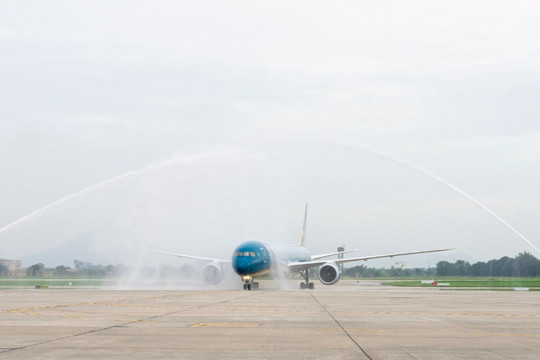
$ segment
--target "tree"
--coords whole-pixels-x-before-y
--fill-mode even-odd
[[[81,270],[86,269],[92,267],[92,264],[89,262],[77,260],[74,260],[74,265],[77,270]]]
[[[455,274],[455,264],[453,264],[447,261],[439,261],[436,265],[436,272],[437,276],[450,276]]]
[[[56,267],[53,273],[54,276],[68,276],[70,275],[65,266],[61,265]]]
[[[484,277],[489,275],[488,268],[487,264],[483,262],[476,262],[478,263],[474,263],[471,267],[471,275],[479,277]]]
[[[513,263],[515,272],[517,273],[517,276],[528,277],[532,277],[540,275],[540,261],[528,252],[518,254]]]
[[[44,264],[40,263],[32,265],[28,268],[27,273],[28,276],[41,276],[45,267],[44,268]]]
[[[7,276],[9,273],[9,269],[6,265],[2,264],[0,264],[0,276]]]
[[[115,273],[115,269],[114,265],[110,264],[105,267],[106,276],[107,275],[114,275]]]
[[[500,276],[505,276],[509,277],[514,276],[514,268],[513,264],[515,260],[507,256],[505,256],[499,260],[500,264]]]
[[[366,270],[366,266],[364,265],[358,265],[353,267],[344,269],[344,273],[346,276],[355,277],[360,277],[364,274]]]
[[[472,272],[471,269],[471,265],[470,263],[463,260],[457,260],[455,263],[455,275],[462,276],[470,276]]]

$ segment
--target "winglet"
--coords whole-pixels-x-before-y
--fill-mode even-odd
[[[305,208],[304,220],[303,225],[302,231],[301,238],[299,246],[304,247],[305,247],[306,229],[307,217],[308,203],[306,203]]]

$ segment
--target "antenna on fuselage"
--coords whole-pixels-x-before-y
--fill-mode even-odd
[[[305,247],[306,229],[307,217],[308,203],[306,203],[305,208],[304,220],[303,225],[301,237],[301,240],[299,246],[304,247]]]

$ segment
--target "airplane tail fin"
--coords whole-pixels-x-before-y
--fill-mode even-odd
[[[306,230],[307,216],[308,205],[306,202],[305,209],[304,219],[302,231],[301,238],[299,246],[305,247]]]

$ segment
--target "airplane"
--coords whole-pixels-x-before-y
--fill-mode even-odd
[[[310,268],[318,267],[317,275],[320,282],[325,285],[334,285],[341,279],[341,269],[339,265],[347,262],[364,261],[380,258],[392,258],[398,256],[448,251],[454,249],[448,248],[416,251],[359,257],[343,258],[341,255],[357,250],[346,250],[312,256],[305,245],[306,235],[307,212],[308,208],[306,203],[301,238],[298,246],[288,245],[271,245],[261,241],[251,240],[242,243],[235,248],[231,260],[220,259],[157,251],[147,251],[151,253],[167,255],[190,259],[206,263],[202,269],[202,275],[204,282],[210,285],[218,284],[224,278],[224,265],[231,265],[234,271],[243,280],[243,290],[255,290],[259,288],[259,283],[253,281],[257,277],[270,273],[274,274],[299,274],[304,280],[300,284],[300,289],[314,289],[314,283],[310,281]],[[338,259],[326,259],[336,255],[340,255]]]

